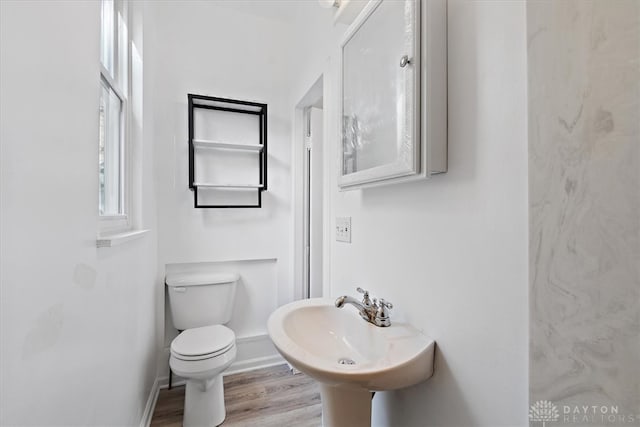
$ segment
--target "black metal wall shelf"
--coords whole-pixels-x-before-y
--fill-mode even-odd
[[[189,188],[194,192],[194,208],[260,208],[262,204],[262,192],[267,190],[267,104],[200,95],[188,94],[189,148]],[[258,184],[238,183],[222,183],[196,182],[195,159],[197,154],[196,149],[210,149],[243,151],[256,153],[258,158],[257,170],[259,175]],[[235,142],[200,139],[196,139],[195,134],[196,129],[194,112],[198,109],[202,109],[258,116],[258,143],[249,142]],[[257,190],[257,204],[200,204],[198,198],[198,189],[215,189],[228,191],[239,190],[237,191]]]

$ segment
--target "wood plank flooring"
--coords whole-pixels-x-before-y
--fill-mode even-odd
[[[227,427],[290,427],[321,427],[321,401],[317,383],[302,373],[292,374],[287,365],[278,366],[231,375],[224,377],[226,418],[222,426]],[[169,390],[165,389],[161,390],[151,423],[151,427],[180,427],[182,422],[185,386],[180,386]]]

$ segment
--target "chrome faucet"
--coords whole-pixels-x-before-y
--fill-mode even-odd
[[[355,290],[363,295],[362,303],[350,296],[345,295],[337,298],[334,305],[338,308],[342,308],[346,304],[350,304],[357,308],[360,316],[361,317],[368,322],[380,327],[386,327],[391,325],[388,309],[393,308],[393,305],[383,299],[377,300],[375,298],[371,299],[368,291],[359,287]]]

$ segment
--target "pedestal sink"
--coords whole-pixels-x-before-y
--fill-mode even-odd
[[[383,391],[407,387],[428,379],[433,373],[435,342],[406,323],[393,322],[390,327],[378,327],[362,319],[353,307],[336,308],[332,299],[316,298],[294,302],[283,306],[272,313],[268,322],[269,334],[277,349],[290,364],[319,382],[321,387],[323,426],[328,427],[369,427],[371,423],[371,407],[372,391]]]

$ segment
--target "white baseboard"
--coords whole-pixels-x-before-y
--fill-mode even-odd
[[[236,360],[226,372],[229,373],[235,373],[274,365],[276,364],[285,363],[284,360],[277,351],[268,334],[257,335],[238,338],[236,339],[237,353]]]
[[[286,361],[281,356],[277,355],[278,356],[263,357],[232,364],[227,370],[223,372],[222,376],[231,375],[274,366],[286,364]],[[159,389],[167,389],[169,385],[169,376],[164,376],[157,379]],[[186,384],[186,380],[183,378],[173,374],[172,381],[172,387],[182,386]]]
[[[173,374],[172,383],[172,387],[174,387],[181,386],[186,384],[186,380],[184,378],[174,375]],[[158,377],[159,389],[167,389],[169,384],[169,376]]]
[[[244,372],[283,364],[287,362],[278,354],[269,356],[251,359],[250,360],[240,361],[233,364],[223,374],[223,376]]]
[[[140,427],[149,427],[151,423],[153,415],[157,401],[159,393],[159,380],[157,377],[153,384],[140,422]]]
[[[287,363],[276,350],[267,334],[236,338],[237,356],[234,362],[222,375],[228,375],[258,369],[274,366]],[[169,376],[165,375],[158,378],[159,389],[168,388]],[[177,386],[182,385],[186,382],[183,378],[173,375],[172,380],[172,386]],[[169,352],[169,348],[164,348],[164,356],[168,362]]]

